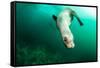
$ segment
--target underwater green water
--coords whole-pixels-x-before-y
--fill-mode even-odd
[[[86,7],[72,6],[50,5],[36,4],[20,3],[16,3],[16,65],[20,65],[43,64],[60,63],[77,62],[95,61],[97,60],[96,53],[96,8],[94,7]],[[72,32],[74,36],[75,48],[71,49],[66,48],[61,37],[61,35],[59,31],[56,26],[56,24],[52,17],[53,14],[58,15],[63,8],[64,8],[67,7],[73,9],[78,15],[84,24],[83,26],[80,26],[76,18],[74,18],[70,27]]]

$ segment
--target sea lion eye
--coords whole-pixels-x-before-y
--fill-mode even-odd
[[[67,41],[66,37],[64,37],[64,41]]]

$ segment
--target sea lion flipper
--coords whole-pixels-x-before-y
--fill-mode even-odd
[[[52,18],[57,22],[57,16],[53,15],[52,14]]]
[[[55,20],[56,24],[56,27],[59,29],[57,22],[57,16],[53,15],[52,14],[52,18]]]
[[[71,14],[71,15],[76,17],[76,18],[79,22],[80,26],[83,26],[83,23],[82,22],[76,13],[77,12],[72,11]]]

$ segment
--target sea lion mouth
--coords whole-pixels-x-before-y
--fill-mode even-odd
[[[69,48],[74,48],[74,44],[72,43],[65,43],[66,47]]]

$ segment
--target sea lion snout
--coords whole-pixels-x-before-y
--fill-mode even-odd
[[[68,48],[74,48],[74,46],[75,46],[73,41],[66,37],[64,37],[64,40],[63,40],[65,44],[67,47]]]

